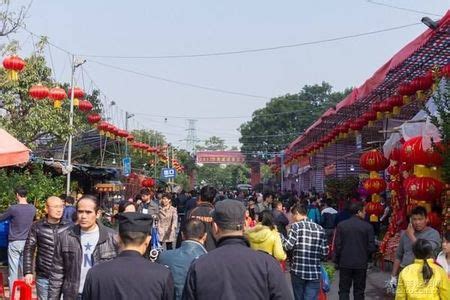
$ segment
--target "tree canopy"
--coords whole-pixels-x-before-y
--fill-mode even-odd
[[[252,120],[245,123],[240,126],[241,137],[239,141],[242,143],[241,151],[246,153],[248,159],[256,158],[264,160],[270,158],[272,154],[282,150],[313,123],[326,109],[335,105],[351,92],[351,89],[346,89],[341,92],[332,91],[332,87],[329,83],[323,82],[319,85],[305,85],[299,93],[295,94],[289,94],[275,98],[268,102],[264,108],[256,110],[252,116]]]
[[[216,136],[213,136],[205,140],[203,145],[198,145],[197,144],[196,149],[201,151],[203,150],[212,151],[221,151],[226,150],[227,146],[225,144],[225,140],[221,138]]]

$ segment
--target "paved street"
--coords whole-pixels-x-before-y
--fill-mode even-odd
[[[366,299],[394,299],[394,297],[386,295],[384,286],[386,280],[388,280],[390,276],[389,272],[382,272],[378,267],[374,267],[368,271],[367,283],[366,288]],[[328,295],[328,299],[331,300],[338,299],[339,272],[336,272],[335,278],[332,284],[332,289]],[[350,299],[353,299],[352,295]]]

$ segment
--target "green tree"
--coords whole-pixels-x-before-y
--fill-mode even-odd
[[[226,165],[207,164],[198,168],[197,181],[200,185],[206,184],[211,185],[217,188],[221,189],[226,188],[231,189],[235,188],[237,184],[245,183],[249,183],[250,172],[249,168],[243,165]]]
[[[290,94],[272,99],[264,108],[256,110],[253,114],[251,120],[241,125],[240,128],[241,136],[240,141],[242,144],[241,151],[247,154],[247,159],[252,159],[257,158],[265,160],[271,156],[268,153],[278,152],[282,150],[299,135],[305,130],[327,109],[333,106],[343,99],[352,89],[347,89],[342,92],[333,92],[331,85],[323,81],[321,85],[305,85],[299,93],[295,94]]]
[[[195,148],[197,148],[197,150],[218,151],[222,151],[226,149],[227,147],[225,144],[225,140],[221,138],[216,136],[213,136],[206,140],[205,139],[204,145],[199,145]]]

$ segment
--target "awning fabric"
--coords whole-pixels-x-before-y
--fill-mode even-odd
[[[29,158],[30,150],[24,145],[7,132],[0,128],[0,167],[12,166],[28,162]]]

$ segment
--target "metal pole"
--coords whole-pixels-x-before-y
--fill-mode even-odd
[[[284,151],[281,151],[281,184],[280,182],[281,186],[281,192],[283,192],[284,180],[284,165],[283,167],[284,163]]]
[[[69,124],[69,130],[70,130],[69,134],[68,149],[67,170],[67,180],[66,195],[69,196],[71,191],[70,188],[71,178],[72,164],[71,166],[72,154],[72,139],[73,137],[72,132],[73,126],[74,104],[74,75],[76,66],[75,65],[75,58],[73,54],[72,56],[71,71],[71,88],[70,103]]]
[[[125,114],[125,129],[128,133],[128,125],[129,113],[127,112],[125,112],[126,116]],[[125,157],[128,157],[128,138],[125,138]]]

